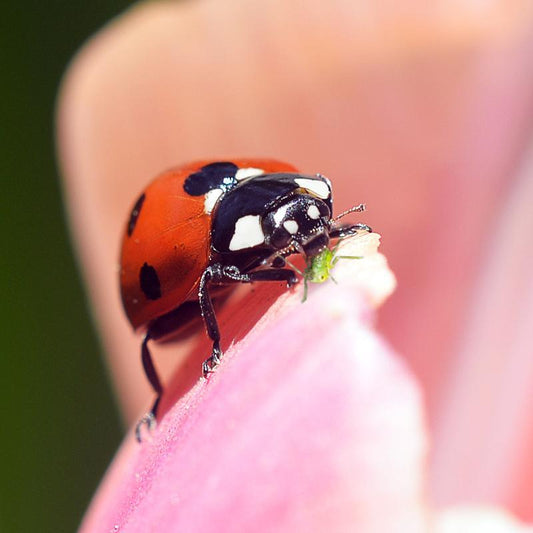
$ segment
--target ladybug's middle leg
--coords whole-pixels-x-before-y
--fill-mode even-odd
[[[198,294],[199,298],[200,311],[204,321],[209,338],[213,341],[213,344],[211,356],[203,362],[203,375],[205,377],[212,372],[214,367],[219,364],[222,353],[220,347],[220,333],[212,301],[208,291],[208,283],[222,283],[223,278],[221,274],[222,267],[216,264],[207,268],[204,272],[200,281]]]
[[[289,287],[295,284],[297,280],[296,274],[292,270],[279,268],[274,268],[255,271],[248,273],[242,273],[236,266],[230,265],[225,266],[217,263],[208,267],[204,272],[200,281],[199,288],[199,301],[201,313],[204,320],[208,335],[213,342],[212,354],[203,364],[203,374],[206,376],[213,371],[215,367],[219,364],[222,353],[220,346],[220,334],[211,298],[208,289],[208,285],[212,284],[241,283],[249,283],[257,281],[285,281]]]

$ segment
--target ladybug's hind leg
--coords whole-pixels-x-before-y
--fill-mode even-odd
[[[148,341],[156,341],[160,342],[171,338],[180,332],[195,331],[190,327],[194,328],[195,321],[200,317],[200,311],[198,302],[194,301],[186,301],[170,312],[157,318],[150,323],[141,345],[141,357],[143,368],[148,380],[156,394],[156,398],[150,411],[144,415],[137,425],[135,431],[137,440],[141,441],[141,431],[144,425],[150,431],[154,429],[158,412],[159,403],[164,391],[164,388],[155,367],[151,353],[148,347]]]
[[[150,432],[155,428],[157,412],[163,390],[160,379],[154,366],[151,354],[147,345],[151,338],[149,329],[143,339],[141,347],[141,354],[142,362],[145,373],[157,396],[149,412],[142,417],[137,424],[135,430],[135,435],[138,442],[141,442],[141,431],[143,426],[146,426]]]
[[[207,287],[212,284],[217,285],[232,283],[249,283],[257,281],[285,281],[289,288],[296,283],[297,279],[296,274],[292,270],[280,268],[273,268],[255,271],[248,273],[242,273],[239,268],[233,265],[222,265],[217,263],[208,267],[204,272],[201,278],[199,288],[199,303],[202,316],[204,320],[208,335],[213,342],[212,354],[203,364],[203,373],[205,377],[213,371],[215,367],[219,364],[222,353],[220,346],[220,333],[211,298]]]

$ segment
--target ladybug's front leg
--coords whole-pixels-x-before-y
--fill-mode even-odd
[[[296,274],[292,270],[286,269],[268,269],[260,270],[249,273],[241,273],[237,266],[229,265],[225,266],[217,263],[206,268],[201,278],[199,286],[199,301],[201,313],[204,320],[208,335],[213,342],[212,354],[203,364],[203,373],[206,378],[220,362],[222,354],[220,347],[220,334],[211,298],[208,289],[208,284],[249,283],[256,281],[285,281],[289,288],[297,282]]]
[[[330,238],[334,239],[339,238],[340,239],[355,235],[359,231],[366,231],[370,233],[373,231],[368,225],[359,223],[357,224],[347,224],[334,227],[329,233]]]

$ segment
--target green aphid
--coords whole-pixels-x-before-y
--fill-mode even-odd
[[[331,250],[327,248],[317,255],[308,259],[306,269],[302,272],[291,264],[292,268],[298,272],[304,278],[304,292],[302,302],[306,302],[309,283],[323,283],[329,279],[337,283],[331,272],[334,267],[340,259],[362,259],[362,256],[351,256],[337,255],[337,251],[341,241],[340,239]]]

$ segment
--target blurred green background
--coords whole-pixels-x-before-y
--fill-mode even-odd
[[[2,334],[0,388],[2,410],[1,441],[2,478],[0,500],[0,532],[64,532],[75,531],[95,489],[121,438],[122,431],[115,403],[111,393],[101,353],[88,313],[65,222],[54,144],[54,106],[59,83],[69,61],[86,39],[107,21],[133,3],[128,1],[98,0],[75,2],[54,0],[46,2],[8,2],[2,9],[0,47],[3,64],[1,90],[2,121],[0,142],[3,188],[1,199],[2,235],[5,240],[0,268]]]

